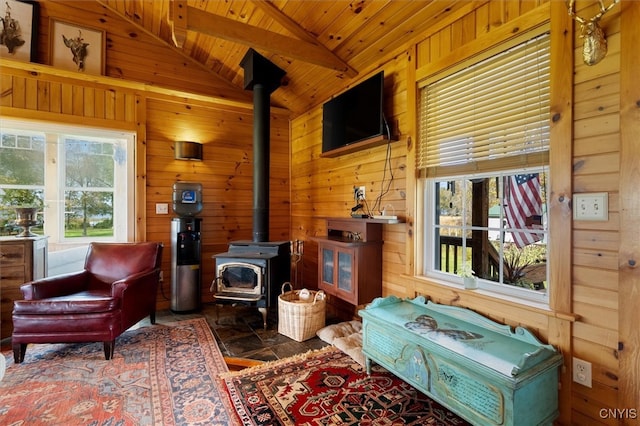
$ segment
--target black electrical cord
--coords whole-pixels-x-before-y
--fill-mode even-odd
[[[359,201],[364,204],[363,208],[363,212],[364,210],[366,215],[367,214],[370,218],[372,216],[372,212],[370,209],[366,199],[363,199]]]
[[[387,130],[388,139],[384,170],[383,171],[383,177],[381,183],[381,188],[379,196],[377,197],[373,207],[373,211],[378,211],[378,213],[382,214],[380,207],[381,207],[381,201],[384,195],[385,195],[389,192],[392,181],[393,183],[394,177],[393,172],[391,164],[391,136],[389,127],[386,119],[383,115],[383,119]],[[385,190],[384,184],[386,177],[387,165],[389,168],[390,179]]]

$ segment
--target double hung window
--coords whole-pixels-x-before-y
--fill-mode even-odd
[[[38,224],[31,230],[48,236],[50,244],[104,240],[119,241],[129,241],[133,231],[133,161],[134,135],[129,133],[46,124],[38,124],[3,120],[0,143],[0,199],[4,208],[0,211],[0,225],[4,234],[11,234],[14,230],[15,206],[38,206]]]
[[[550,284],[548,277],[548,229],[547,206],[549,181],[550,41],[548,32],[540,31],[484,56],[450,69],[445,73],[433,76],[419,83],[419,137],[417,165],[420,175],[418,182],[423,228],[418,274],[453,285],[462,285],[464,272],[473,271],[479,288],[524,300],[547,303]]]

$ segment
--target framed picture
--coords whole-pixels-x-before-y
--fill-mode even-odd
[[[62,69],[97,75],[103,75],[105,70],[105,43],[106,35],[105,31],[98,29],[79,25],[54,19],[51,19],[50,30],[50,65]]]
[[[2,19],[0,27],[0,57],[28,62],[37,62],[37,54],[36,56],[38,20],[39,5],[36,1],[20,0],[2,0],[0,7],[0,16]]]

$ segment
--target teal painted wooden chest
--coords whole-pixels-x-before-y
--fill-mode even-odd
[[[552,346],[543,344],[523,327],[512,328],[495,322],[468,309],[427,302],[422,296],[412,300],[404,300],[391,296],[376,299],[358,314],[363,318],[363,349],[369,374],[372,360],[377,363],[467,420],[478,425],[550,425],[558,415],[558,368],[562,363],[562,357]]]

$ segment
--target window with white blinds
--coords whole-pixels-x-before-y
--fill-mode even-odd
[[[542,34],[495,55],[427,84],[420,89],[419,122],[419,140],[417,160],[417,167],[428,176],[439,176],[453,172],[462,174],[480,170],[517,166],[536,166],[547,161],[550,127],[550,34]]]

